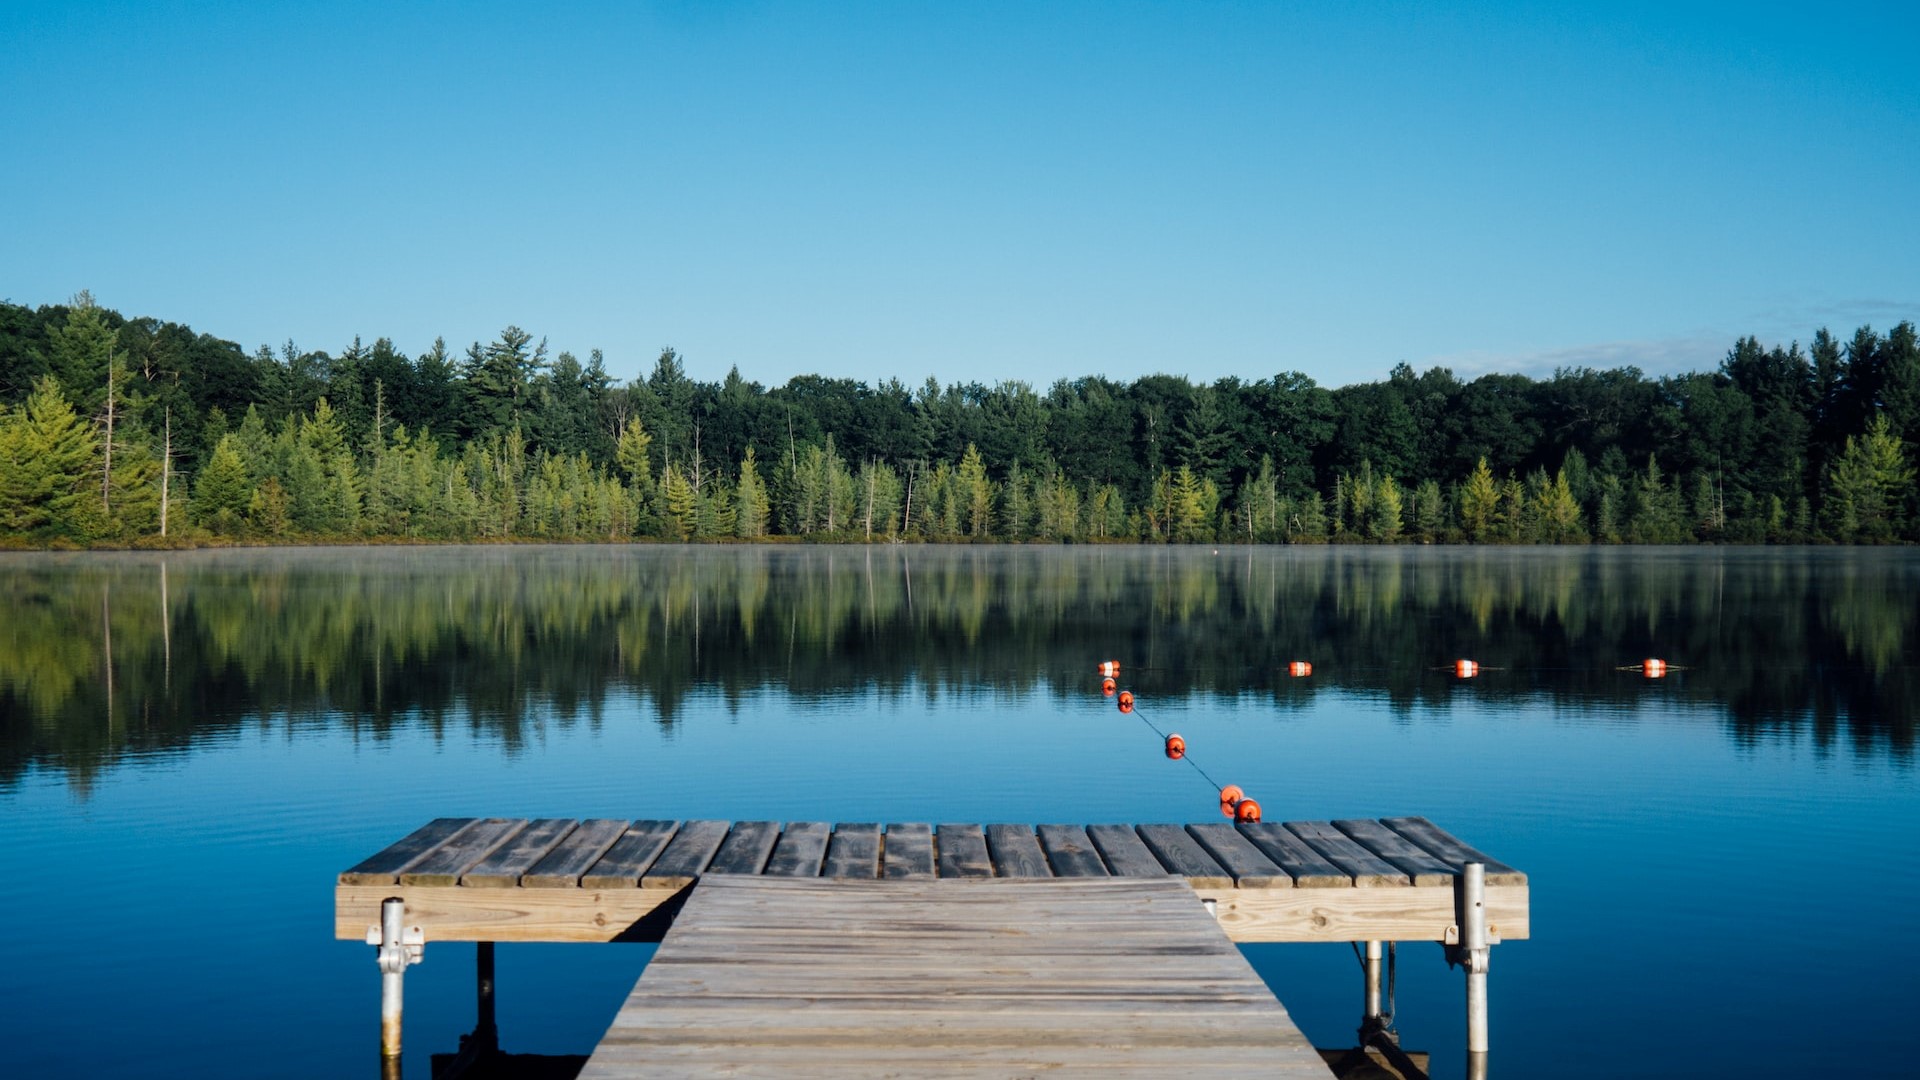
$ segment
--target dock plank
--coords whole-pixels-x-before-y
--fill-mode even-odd
[[[987,843],[996,873],[1002,878],[1051,878],[1053,873],[1037,838],[1030,826],[1001,823],[986,825]]]
[[[780,823],[771,821],[749,821],[735,823],[724,839],[703,874],[735,874],[756,875],[762,872],[779,836]]]
[[[642,875],[649,870],[679,829],[679,822],[662,820],[636,820],[625,832],[581,877],[580,885],[587,889],[630,888],[640,887]]]
[[[1485,867],[1485,882],[1491,886],[1523,885],[1527,883],[1526,874],[1463,842],[1424,817],[1385,817],[1383,823],[1437,856],[1457,870],[1469,862],[1482,862]]]
[[[1356,887],[1388,887],[1412,884],[1409,875],[1379,857],[1327,822],[1285,822],[1284,826],[1350,877]]]
[[[1088,836],[1115,877],[1137,877],[1154,878],[1170,876],[1170,872],[1150,851],[1131,825],[1113,824],[1095,824],[1087,826]]]
[[[610,819],[588,819],[583,821],[543,858],[521,876],[522,887],[549,888],[567,888],[579,885],[582,877],[627,830],[627,821]]]
[[[882,846],[883,876],[888,879],[903,879],[935,876],[935,870],[931,826],[925,823],[890,823],[887,827]]]
[[[1205,887],[1224,888],[1233,886],[1232,876],[1211,857],[1179,824],[1141,824],[1135,829],[1142,840],[1157,859],[1170,871],[1185,878],[1196,888]]]
[[[1186,829],[1214,859],[1233,876],[1236,885],[1241,888],[1292,887],[1293,878],[1263,853],[1229,822],[1190,824]]]
[[[730,831],[730,822],[718,820],[696,820],[683,823],[652,865],[641,878],[642,886],[650,888],[680,888],[691,884],[699,878]]]
[[[1335,819],[1332,825],[1381,858],[1408,874],[1415,886],[1438,885],[1452,885],[1455,875],[1454,867],[1377,820],[1367,819]]]
[[[1353,885],[1353,877],[1328,861],[1303,840],[1277,822],[1240,823],[1238,830],[1266,855],[1291,876],[1296,888],[1347,888]]]
[[[463,874],[523,829],[527,823],[524,819],[489,818],[481,820],[460,831],[400,873],[398,882],[403,885],[456,885]]]
[[[437,818],[340,874],[337,882],[343,885],[395,884],[400,874],[440,845],[480,819],[473,818]]]
[[[838,879],[872,879],[879,877],[881,840],[881,826],[876,823],[841,823],[836,825],[830,840],[821,876]]]
[[[462,875],[459,884],[475,887],[509,887],[519,884],[522,876],[579,826],[575,819],[539,819],[531,822],[508,841]]]
[[[830,824],[819,822],[789,822],[780,835],[764,871],[768,876],[787,877],[816,877],[821,873],[831,829]]]
[[[1055,824],[1040,824],[1036,828],[1040,843],[1056,877],[1070,878],[1110,876],[1106,866],[1084,827],[1075,825]]]
[[[983,831],[979,825],[966,823],[942,823],[935,828],[935,842],[937,858],[937,875],[942,878],[990,878],[994,876],[994,870]]]
[[[980,1076],[1160,1077],[1193,1073],[1279,1080],[1324,1080],[1332,1074],[1258,976],[1178,878],[1154,879],[918,879],[891,881],[717,877],[700,882],[580,1075],[581,1080],[631,1080],[644,1077],[790,1076],[801,1077]]]

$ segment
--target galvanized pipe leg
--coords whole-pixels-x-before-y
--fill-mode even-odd
[[[1491,942],[1485,903],[1485,865],[1477,862],[1465,864],[1460,882],[1460,957],[1466,976],[1468,1075],[1484,1075],[1486,1055],[1489,1049],[1487,977]]]
[[[383,1077],[397,1077],[402,1046],[403,974],[408,965],[419,962],[422,955],[423,939],[418,928],[405,926],[405,902],[399,898],[388,898],[382,902],[380,926],[369,933],[369,942],[378,946],[376,960],[382,974],[382,1013],[381,1052]]]
[[[1383,1007],[1382,976],[1383,947],[1381,941],[1366,941],[1364,945],[1363,965],[1364,979],[1363,1019],[1358,1031],[1359,1044],[1363,1046],[1370,1045],[1387,1030]]]

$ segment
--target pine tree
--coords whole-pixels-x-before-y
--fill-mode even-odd
[[[757,538],[765,535],[769,511],[767,493],[758,473],[754,448],[749,444],[744,451],[735,499],[735,533],[742,538]]]
[[[1492,538],[1498,510],[1499,494],[1493,475],[1483,455],[1459,491],[1460,519],[1469,541],[1483,544]]]
[[[53,377],[43,376],[20,409],[0,409],[0,529],[15,533],[86,540],[102,534],[108,523],[92,481],[99,449],[85,423],[78,418]]]
[[[959,487],[960,503],[968,535],[983,537],[991,535],[994,497],[994,488],[987,476],[985,464],[976,446],[969,443],[955,476]]]
[[[253,488],[239,450],[237,437],[229,433],[220,438],[195,481],[192,507],[195,519],[203,526],[214,532],[226,535],[236,535],[242,528]]]
[[[1369,536],[1378,543],[1393,543],[1399,540],[1404,526],[1403,509],[1403,498],[1398,484],[1390,474],[1382,477],[1378,483],[1372,503],[1372,516],[1369,522]]]

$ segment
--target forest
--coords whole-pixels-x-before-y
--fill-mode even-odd
[[[126,318],[83,293],[60,305],[0,304],[0,542],[16,546],[186,546],[205,543],[540,540],[1270,543],[1888,543],[1920,540],[1920,347],[1912,321],[1768,349],[1751,336],[1734,342],[1715,370],[1653,378],[1634,367],[1560,369],[1547,378],[1394,366],[1383,380],[1328,389],[1296,371],[1252,381],[1153,374],[1124,383],[1093,374],[1038,388],[1023,382],[862,381],[804,374],[771,389],[731,371],[718,383],[695,380],[674,348],[662,349],[647,376],[619,385],[597,349],[582,360],[513,325],[456,353],[442,340],[410,357],[384,337],[331,352],[241,345],[152,317]]]

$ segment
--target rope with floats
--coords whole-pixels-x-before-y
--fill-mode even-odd
[[[1114,697],[1120,713],[1134,716],[1160,737],[1167,757],[1171,760],[1186,761],[1202,779],[1218,793],[1223,814],[1238,822],[1254,823],[1261,820],[1261,809],[1257,801],[1247,796],[1237,784],[1221,784],[1188,754],[1185,738],[1178,733],[1163,731],[1138,710],[1136,699],[1132,691],[1118,688],[1119,661],[1104,661],[1099,666],[1103,696]]]

